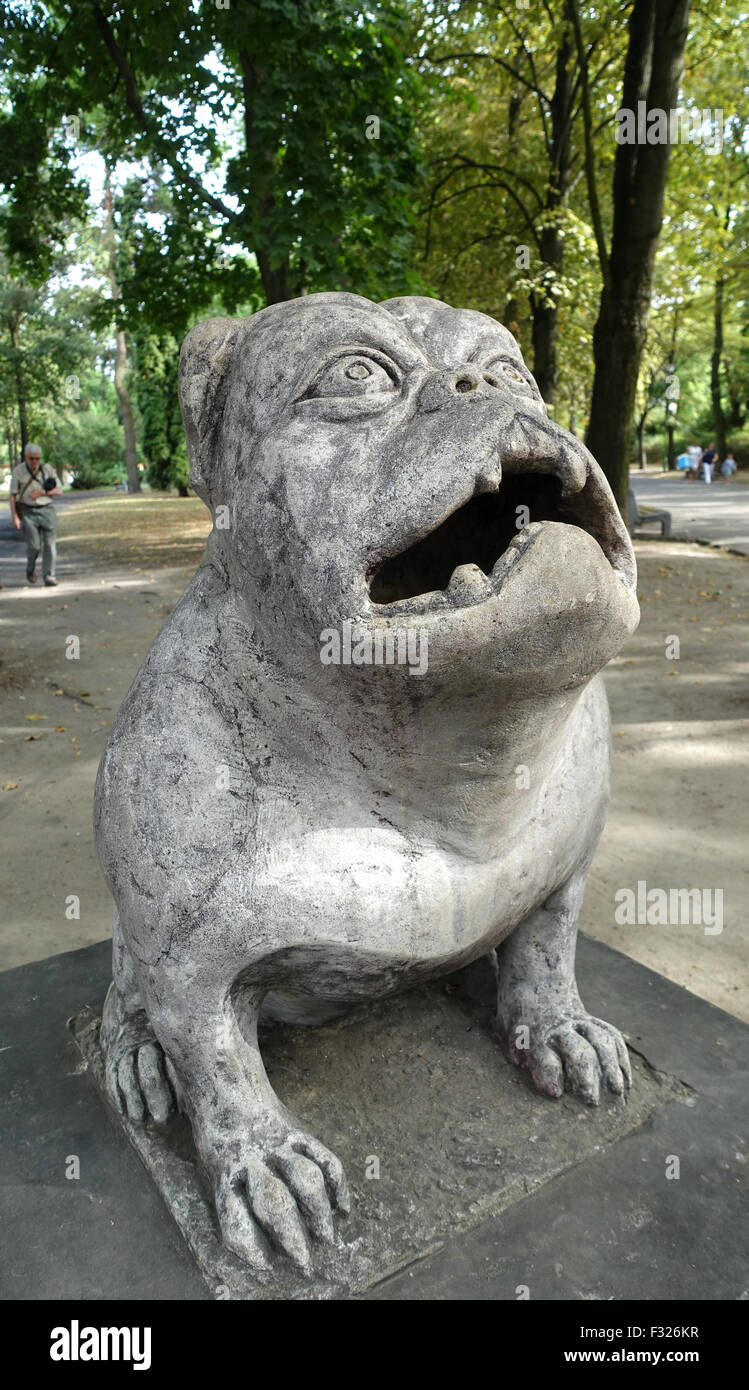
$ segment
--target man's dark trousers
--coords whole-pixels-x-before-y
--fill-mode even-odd
[[[55,578],[56,558],[57,518],[53,503],[39,507],[22,505],[22,520],[27,547],[27,577],[33,573],[40,550],[42,550],[42,579]]]

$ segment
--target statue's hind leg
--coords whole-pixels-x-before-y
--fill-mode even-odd
[[[133,961],[123,936],[117,907],[115,907],[113,922],[113,979],[104,1003],[100,1039],[105,1058],[107,1092],[114,1105],[134,1123],[145,1123],[149,1118],[163,1124],[173,1115],[180,1102],[180,1088],[176,1073],[157,1040],[145,1012]]]

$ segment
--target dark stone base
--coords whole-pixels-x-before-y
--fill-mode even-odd
[[[6,1076],[0,1121],[5,1139],[0,1205],[4,1236],[0,1291],[5,1298],[496,1299],[514,1300],[525,1285],[532,1299],[734,1299],[747,1296],[744,1240],[747,1098],[749,1091],[749,1028],[601,944],[581,940],[578,973],[584,1000],[593,1012],[628,1030],[635,1051],[635,1082],[628,1106],[610,1097],[595,1111],[568,1097],[557,1103],[543,1100],[505,1059],[494,1040],[488,1011],[443,982],[394,998],[322,1029],[269,1029],[263,1047],[269,1074],[284,1101],[344,1162],[352,1189],[353,1215],[341,1225],[335,1267],[317,1249],[314,1281],[304,1281],[282,1257],[271,1280],[260,1284],[222,1247],[185,1120],[166,1130],[128,1131],[101,1099],[64,1024],[84,1000],[89,1006],[77,1030],[92,1080],[99,1074],[96,1015],[109,979],[109,942],[0,974],[1,1065]],[[71,1155],[79,1157],[80,1179],[65,1177]],[[680,1159],[680,1178],[666,1178],[670,1155]],[[377,1158],[381,1177],[367,1178]],[[149,1171],[136,1162],[132,1143]]]

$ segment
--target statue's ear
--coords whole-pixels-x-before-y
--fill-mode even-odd
[[[236,345],[245,324],[244,319],[212,318],[199,323],[189,332],[182,345],[179,366],[179,396],[185,431],[190,468],[189,483],[201,496],[207,497],[211,490],[211,476],[214,464],[215,431],[223,413],[232,359]]]

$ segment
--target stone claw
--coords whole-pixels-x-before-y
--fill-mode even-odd
[[[300,1131],[291,1131],[281,1142],[269,1143],[256,1142],[244,1147],[237,1164],[221,1174],[216,1184],[216,1207],[224,1241],[235,1254],[256,1271],[264,1273],[270,1266],[268,1243],[281,1248],[303,1274],[309,1275],[313,1269],[308,1237],[328,1245],[335,1242],[333,1212],[348,1212],[347,1184],[340,1161],[318,1141]]]
[[[559,1098],[566,1090],[594,1106],[599,1105],[602,1087],[626,1099],[632,1082],[631,1068],[625,1041],[620,1033],[612,1025],[584,1013],[555,1020],[540,1029],[530,1028],[530,1044],[527,1049],[510,1045],[510,1057],[518,1065],[527,1069],[537,1091],[552,1098]]]
[[[173,1069],[154,1037],[133,1043],[124,1039],[121,1043],[112,1045],[107,1053],[106,1068],[107,1091],[117,1109],[133,1123],[143,1125],[150,1119],[159,1124],[166,1124],[178,1110],[178,1083]]]

